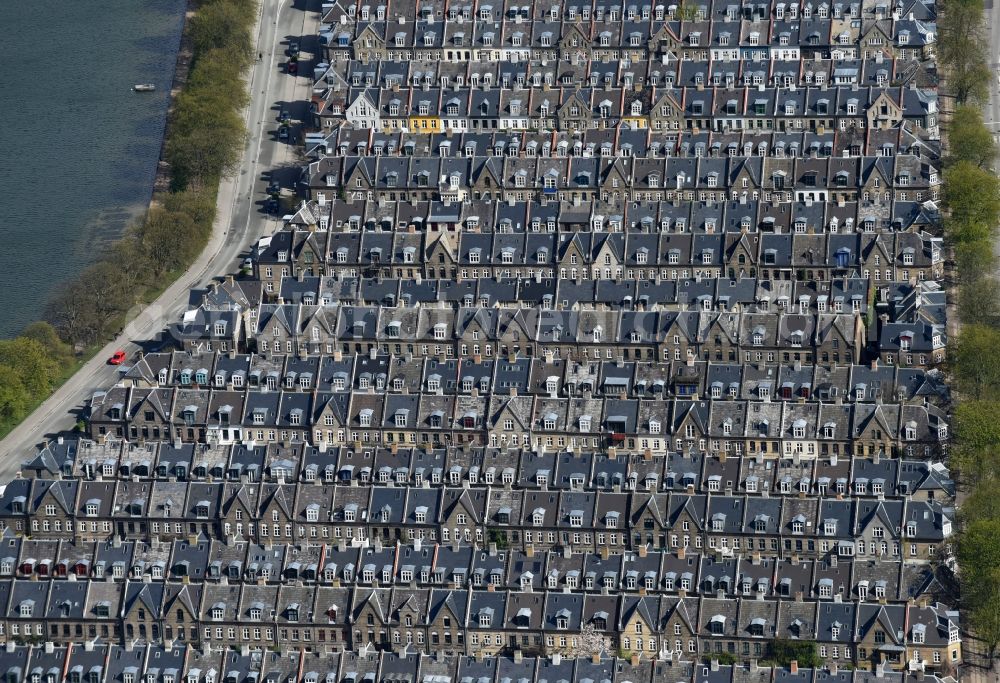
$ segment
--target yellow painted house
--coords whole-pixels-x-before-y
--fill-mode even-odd
[[[622,128],[634,130],[643,130],[649,128],[649,120],[647,116],[629,116],[621,118],[621,124]]]
[[[408,120],[408,127],[410,132],[429,133],[444,133],[444,123],[442,119],[436,116],[410,116]]]

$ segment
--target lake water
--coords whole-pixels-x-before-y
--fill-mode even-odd
[[[120,234],[130,218],[145,207],[150,197],[160,149],[168,97],[183,21],[186,0],[32,0],[28,2],[0,2],[0,23],[5,33],[0,45],[0,308],[0,336],[12,336],[38,317],[55,288],[81,271],[100,254],[103,246]],[[158,86],[154,93],[132,93],[133,84],[149,82]]]

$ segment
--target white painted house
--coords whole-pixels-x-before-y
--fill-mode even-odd
[[[357,129],[370,129],[381,130],[382,124],[377,104],[369,93],[370,92],[366,91],[360,94],[346,109],[346,121],[352,126]]]

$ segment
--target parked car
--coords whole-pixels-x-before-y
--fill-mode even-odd
[[[126,359],[126,355],[125,351],[121,350],[116,350],[113,354],[108,360],[108,364],[113,365],[121,365]]]
[[[278,120],[283,123],[287,123],[291,120],[289,112],[286,110],[281,110],[278,117]]]
[[[289,43],[287,52],[290,57],[298,57],[300,50],[299,45],[297,41],[290,41]]]
[[[275,197],[279,195],[281,190],[279,182],[276,180],[272,180],[267,187],[266,191],[268,195]]]
[[[287,64],[287,72],[290,74],[297,74],[298,66],[296,61],[289,61]]]
[[[280,140],[289,140],[289,126],[281,126],[278,131],[278,136]]]

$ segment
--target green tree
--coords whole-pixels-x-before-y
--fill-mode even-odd
[[[21,419],[26,411],[29,401],[29,393],[22,383],[20,375],[16,370],[6,365],[0,365],[0,419],[8,421]]]
[[[48,323],[40,321],[31,324],[22,332],[21,336],[35,341],[43,347],[47,355],[59,366],[66,366],[74,360],[72,348],[60,339],[56,329]]]
[[[981,519],[968,524],[958,539],[958,560],[961,567],[961,583],[962,601],[966,609],[971,628],[987,645],[992,663],[1000,638],[1000,519]]]
[[[938,55],[942,62],[949,66],[964,64],[982,59],[983,52],[980,48],[984,40],[984,25],[983,18],[984,4],[982,0],[948,0],[939,5],[941,11],[938,23]]]
[[[41,398],[47,395],[51,389],[53,381],[58,372],[58,364],[47,354],[43,345],[36,340],[21,336],[10,340],[0,340],[0,364],[13,370],[20,379],[20,383],[31,398]]]
[[[993,251],[993,243],[988,240],[974,240],[955,244],[954,249],[957,274],[960,284],[974,284],[981,280],[992,277],[997,269],[996,258]]]
[[[960,65],[950,71],[947,81],[959,103],[972,102],[983,104],[989,99],[989,85],[992,74],[985,62],[979,61]]]
[[[971,490],[990,480],[1000,465],[1000,460],[993,446],[966,446],[959,443],[953,447],[949,460],[950,465],[962,487]],[[956,439],[958,439],[960,430],[956,427]]]
[[[976,281],[965,283],[958,289],[957,296],[958,316],[960,320],[973,320],[992,327],[1000,325],[1000,284],[995,277],[987,277]]]
[[[960,437],[960,444],[962,448],[974,449],[990,447],[1000,444],[1000,402],[984,400],[965,400],[955,406],[954,417],[955,427]]]
[[[204,191],[186,190],[166,194],[163,199],[164,208],[172,212],[180,212],[188,214],[204,233],[206,237],[210,234],[212,223],[215,219],[216,209],[216,202],[214,193]]]
[[[190,33],[196,54],[209,52],[214,49],[224,50],[236,56],[247,66],[253,59],[253,43],[250,31],[256,11],[256,3],[247,1],[215,0],[211,2],[202,4],[190,22],[191,29]]]
[[[959,102],[973,102],[984,103],[987,99],[991,74],[984,57],[988,52],[985,37],[982,0],[947,0],[941,7],[938,24],[937,52],[946,76],[946,82]]]
[[[991,166],[996,156],[997,152],[992,134],[983,123],[981,110],[977,107],[963,104],[958,106],[953,114],[948,131],[948,140],[949,162],[967,161],[980,168],[987,168]]]
[[[951,368],[961,390],[976,399],[997,395],[1000,390],[1000,356],[997,352],[1000,347],[1000,331],[980,324],[970,324],[963,327],[961,333],[951,346],[950,355]]]
[[[1000,215],[1000,186],[996,177],[990,172],[980,168],[968,161],[960,161],[945,171],[942,198],[946,207],[950,210],[950,216],[946,223],[946,228],[951,238],[957,242],[988,240],[992,236]]]
[[[240,75],[245,67],[243,60],[238,55],[221,48],[215,48],[199,56],[197,63],[190,73],[186,86],[188,92],[208,93],[227,101],[233,109],[242,109],[249,101],[249,96],[243,79]]]
[[[161,208],[155,208],[150,210],[139,230],[139,243],[154,274],[158,276],[183,265],[194,259],[203,244],[198,228],[190,215],[180,212],[171,212]]]
[[[177,105],[177,111],[183,110],[183,116],[192,121],[183,121],[174,127],[166,147],[166,156],[171,166],[173,189],[182,190],[192,186],[199,188],[214,184],[220,176],[230,173],[238,164],[246,135],[243,122],[236,112],[213,98]]]
[[[986,476],[977,480],[974,488],[959,509],[961,522],[966,526],[976,521],[983,520],[1000,520],[1000,482],[995,475],[997,462],[991,450],[989,454],[983,454],[992,461],[986,464],[991,468]]]

